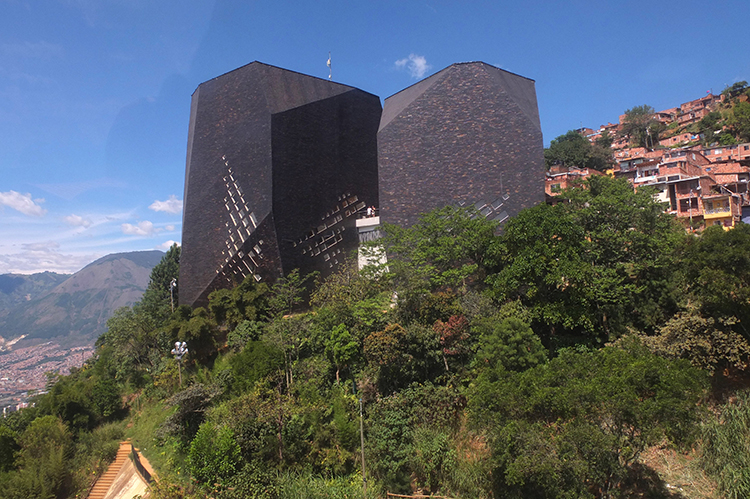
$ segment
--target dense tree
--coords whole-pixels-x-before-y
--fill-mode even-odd
[[[166,253],[159,263],[152,269],[148,286],[140,302],[140,308],[155,321],[162,322],[169,318],[172,312],[172,308],[177,306],[179,286],[177,280],[179,276],[179,263],[181,248],[175,243]],[[174,279],[174,287],[172,284]]]
[[[733,107],[731,116],[727,121],[732,132],[740,142],[746,142],[750,141],[750,102],[744,100],[743,102],[739,102]]]
[[[165,419],[157,431],[155,436],[162,439],[168,436],[176,436],[182,444],[189,444],[199,429],[205,418],[205,413],[213,400],[222,394],[223,390],[219,385],[205,385],[196,383],[169,398],[166,402],[168,406],[172,406],[176,408],[174,412]]]
[[[160,355],[165,352],[159,352],[160,341],[156,330],[157,323],[148,315],[135,308],[124,307],[115,311],[113,315],[107,322],[107,330],[97,341],[99,361],[98,369],[110,371],[116,380],[120,382],[129,382],[141,387],[145,381],[144,377],[154,365]]]
[[[451,455],[456,450],[445,439],[458,429],[466,399],[453,387],[425,383],[412,385],[395,394],[378,400],[369,411],[367,425],[368,429],[368,444],[366,448],[372,472],[392,491],[404,493],[410,491],[409,481],[415,477],[422,487],[429,487],[431,492],[446,486],[436,481],[444,481],[452,463]]]
[[[573,129],[549,142],[551,147],[544,149],[545,164],[548,170],[551,166],[558,164],[569,167],[588,168],[603,171],[612,165],[611,139],[608,135],[601,140],[594,144],[581,134]]]
[[[654,110],[651,106],[645,105],[634,107],[625,111],[625,116],[621,126],[621,135],[627,138],[633,146],[642,147],[652,150],[659,145],[659,139],[661,134],[666,128],[664,124],[656,120]]]
[[[546,362],[546,351],[528,323],[518,316],[502,317],[498,316],[477,319],[472,327],[472,332],[479,337],[479,342],[476,360],[479,367],[493,370],[522,371]]]
[[[280,278],[272,285],[268,299],[268,306],[271,313],[275,316],[290,314],[304,301],[303,295],[306,291],[306,282],[316,279],[318,272],[311,273],[304,277],[300,276],[299,269],[295,269],[286,276]]]
[[[450,371],[447,357],[456,358],[460,360],[470,352],[469,345],[470,332],[468,320],[462,315],[452,315],[446,323],[438,319],[433,325],[433,329],[438,336],[442,349],[442,355],[446,371]]]
[[[325,345],[325,352],[336,368],[336,382],[340,383],[340,370],[349,366],[354,360],[360,350],[360,344],[352,338],[345,325],[341,324],[332,329]]]
[[[36,418],[19,439],[21,447],[17,461],[20,471],[0,479],[1,494],[4,499],[45,499],[66,497],[71,492],[72,480],[68,462],[72,455],[72,438],[70,432],[61,420],[53,415]]]
[[[422,382],[436,379],[438,375],[444,373],[442,358],[442,351],[438,337],[431,328],[415,323],[406,327],[396,324],[390,324],[384,330],[370,334],[364,341],[364,353],[376,380],[380,393],[389,394],[406,387],[415,382]]]
[[[269,288],[265,283],[257,283],[252,275],[248,275],[240,284],[231,289],[222,289],[216,290],[209,294],[209,311],[218,325],[225,325],[231,329],[235,328],[244,320],[255,320],[265,316],[268,308],[267,304]]]
[[[750,225],[740,224],[730,231],[725,231],[720,227],[710,226],[699,236],[688,239],[682,256],[681,267],[684,273],[684,289],[687,294],[699,303],[702,314],[706,317],[723,318],[734,317],[738,319],[733,328],[750,340]]]
[[[382,329],[387,325],[392,314],[391,303],[392,292],[387,291],[386,285],[375,278],[359,271],[356,259],[347,259],[336,272],[318,282],[311,296],[311,305],[317,309],[314,321],[315,328],[319,330],[320,345],[323,349],[328,338],[328,332],[340,324],[344,324],[351,335],[360,343],[368,334]]]
[[[722,130],[722,123],[721,125],[722,117],[718,111],[712,111],[702,118],[697,124],[696,128],[698,132],[703,135],[702,141],[705,146],[712,144],[716,139],[716,132]]]
[[[225,425],[217,427],[211,422],[205,422],[200,427],[190,445],[187,460],[188,469],[195,478],[204,484],[213,485],[216,481],[223,485],[238,471],[241,463],[240,448],[235,439],[232,430]]]
[[[270,343],[261,341],[248,341],[241,351],[224,359],[229,365],[231,376],[230,384],[233,393],[240,394],[251,390],[257,382],[284,367],[284,356],[282,351]],[[215,368],[220,372],[224,367],[220,365]]]
[[[727,369],[738,370],[745,370],[750,363],[750,343],[747,338],[732,330],[737,320],[733,317],[704,317],[694,308],[676,315],[661,328],[658,335],[643,338],[644,343],[648,345],[654,352],[667,357],[688,359],[693,365],[713,374]]]
[[[720,94],[731,97],[735,97],[740,94],[746,91],[748,87],[748,83],[749,82],[745,81],[734,82],[731,86],[727,86]]]
[[[384,248],[388,256],[388,262],[380,267],[381,274],[392,282],[400,303],[407,309],[417,309],[421,300],[427,297],[432,290],[447,289],[462,290],[481,283],[484,275],[484,255],[494,236],[497,224],[469,209],[448,206],[423,215],[413,227],[405,228],[389,224],[383,224],[384,236],[374,244],[379,248]]]
[[[183,341],[187,343],[190,351],[190,357],[196,360],[200,363],[205,363],[215,355],[219,346],[222,342],[218,337],[219,331],[215,322],[209,316],[208,312],[203,307],[199,307],[193,310],[189,319],[180,323],[178,335],[178,340]]]
[[[695,436],[695,424],[698,414],[698,402],[705,392],[706,376],[685,361],[671,361],[655,356],[637,342],[630,342],[623,348],[607,347],[598,351],[578,352],[567,349],[547,363],[515,374],[487,370],[480,376],[469,401],[474,420],[491,430],[497,493],[509,497],[592,497],[592,490],[599,490],[602,497],[613,497],[629,469],[646,447],[668,438],[675,442],[690,442]]]
[[[310,340],[310,321],[309,317],[303,316],[293,316],[284,318],[278,318],[269,324],[266,328],[263,339],[276,347],[284,354],[285,378],[287,388],[293,383],[295,367],[301,356],[303,351],[308,347]]]
[[[519,300],[530,310],[535,329],[544,339],[565,343],[567,338],[577,341],[605,341],[611,336],[623,332],[628,325],[652,329],[674,312],[675,304],[671,293],[674,249],[682,239],[682,231],[645,188],[634,191],[630,183],[601,176],[588,179],[583,189],[570,190],[563,194],[570,202],[553,205],[541,205],[525,210],[507,222],[503,233],[490,248],[488,261],[495,259],[495,271],[487,279],[499,301]]]
[[[17,441],[17,434],[6,426],[0,426],[0,473],[13,469],[15,466],[15,459],[16,453],[20,448]]]

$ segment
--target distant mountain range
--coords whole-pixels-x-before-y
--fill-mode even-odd
[[[66,275],[47,272],[29,275],[7,274],[0,276],[0,347],[24,335],[19,345],[29,345],[46,341],[53,341],[65,347],[91,345],[106,329],[106,322],[117,308],[131,305],[140,300],[148,284],[151,270],[161,259],[164,254],[161,250],[112,254],[95,261],[73,275]]]

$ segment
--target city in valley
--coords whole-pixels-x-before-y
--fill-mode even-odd
[[[55,343],[48,342],[43,344],[4,351],[0,352],[0,406],[4,414],[17,410],[25,406],[31,396],[45,390],[50,375],[67,375],[73,367],[80,368],[83,364],[93,353],[93,346],[87,346],[64,348]]]

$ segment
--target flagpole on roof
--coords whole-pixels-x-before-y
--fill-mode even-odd
[[[329,80],[333,79],[332,78],[332,68],[331,57],[331,53],[329,50],[329,56],[327,61],[327,65],[329,69]]]

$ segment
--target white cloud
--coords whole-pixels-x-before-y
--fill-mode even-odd
[[[164,201],[154,201],[148,208],[154,211],[161,211],[172,214],[177,214],[182,212],[183,205],[183,201],[176,199],[176,195],[170,195],[168,200]]]
[[[48,271],[67,274],[76,272],[101,256],[96,254],[64,254],[59,252],[60,244],[54,241],[48,241],[21,245],[21,251],[17,253],[0,255],[0,273],[15,273],[28,274]]]
[[[398,60],[395,63],[396,68],[401,69],[406,69],[413,78],[421,79],[432,66],[428,64],[424,56],[417,55],[412,53],[406,58]]]
[[[32,42],[27,42],[7,44],[0,45],[0,53],[9,56],[13,56],[25,59],[38,59],[47,60],[62,57],[63,53],[63,49],[60,45],[48,43],[44,41]]]
[[[170,248],[175,244],[180,245],[177,241],[169,240],[159,245],[157,245],[155,249],[166,251]]]
[[[30,194],[22,194],[12,190],[7,192],[0,192],[0,205],[4,205],[14,209],[24,214],[32,216],[43,216],[47,211],[38,204],[44,202],[44,199],[39,199],[33,200]]]
[[[82,227],[87,228],[91,226],[93,222],[89,219],[73,214],[65,217],[64,220],[68,225],[76,227]]]
[[[49,193],[67,200],[71,200],[81,194],[89,191],[102,190],[106,188],[126,188],[126,183],[112,179],[106,178],[101,178],[97,179],[90,179],[78,182],[54,183],[48,183],[36,184],[35,186]]]
[[[175,226],[173,225],[166,225],[165,227],[166,231],[168,231],[170,232],[175,230]]]
[[[122,231],[124,234],[142,236],[151,236],[154,234],[155,230],[152,222],[148,221],[142,221],[135,225],[125,223],[121,225]]]

